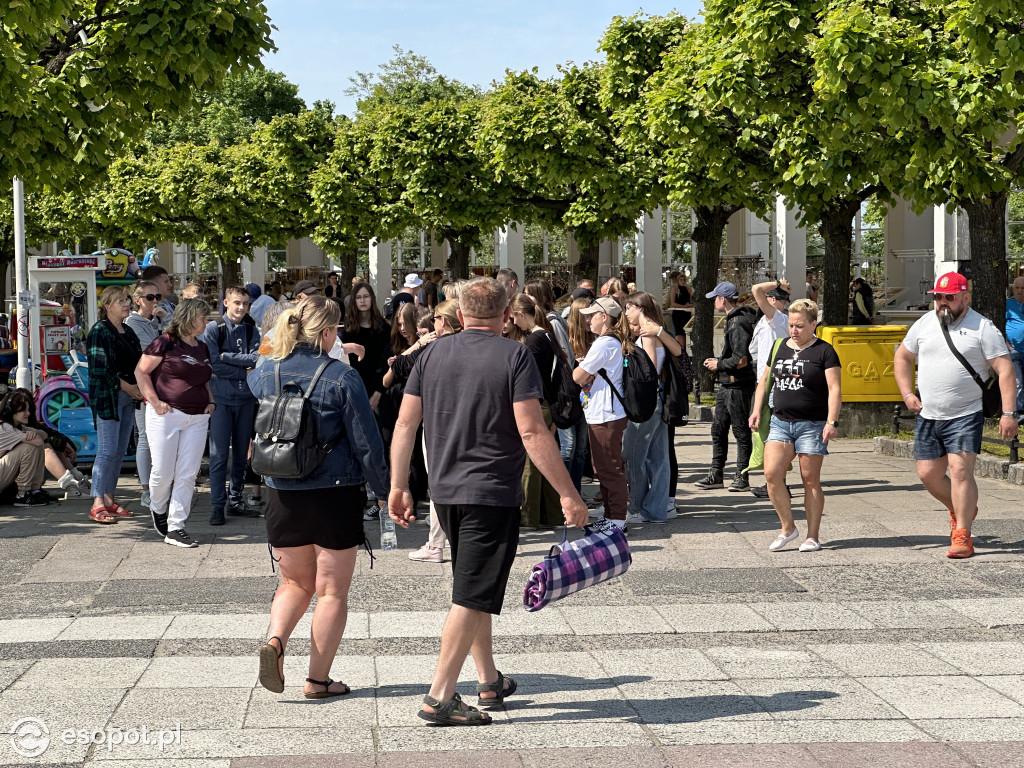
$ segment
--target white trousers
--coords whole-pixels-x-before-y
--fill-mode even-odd
[[[154,408],[146,408],[146,429],[152,460],[150,480],[151,508],[159,513],[166,513],[168,530],[173,531],[183,529],[190,512],[196,477],[200,468],[207,436],[210,416],[206,414],[190,415],[174,409],[163,415],[159,415]]]

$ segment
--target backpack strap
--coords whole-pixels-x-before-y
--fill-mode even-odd
[[[951,352],[971,376],[984,393],[986,389],[985,384],[975,370],[954,345],[951,339],[948,329],[945,324],[939,323],[946,342]]]
[[[605,369],[601,368],[598,372],[605,380],[616,398],[625,409],[625,404],[622,396],[616,388],[608,376]]]

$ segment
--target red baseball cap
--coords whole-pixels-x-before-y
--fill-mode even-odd
[[[934,288],[926,293],[934,293],[955,294],[969,290],[967,279],[961,274],[954,272],[948,272],[939,277]]]

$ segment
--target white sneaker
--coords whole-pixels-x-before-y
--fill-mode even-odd
[[[674,519],[678,517],[678,513],[675,508],[671,508],[666,514],[666,521]]]
[[[608,521],[622,530],[626,530],[627,524],[625,520],[610,520]]]
[[[793,532],[788,535],[781,533],[779,535],[769,546],[769,550],[774,552],[780,550],[799,537],[799,529],[794,528]]]
[[[443,549],[433,547],[426,544],[419,549],[409,554],[409,559],[414,561],[440,563],[444,563]]]
[[[604,517],[605,510],[604,505],[598,505],[588,511],[588,519],[596,519]]]
[[[148,508],[151,506],[151,496],[150,491],[144,490],[142,493],[140,502],[143,507]]]
[[[641,514],[637,513],[631,513],[627,515],[625,522],[628,525],[635,525],[639,526],[644,524],[650,522],[644,518]],[[612,521],[617,523],[618,521]]]

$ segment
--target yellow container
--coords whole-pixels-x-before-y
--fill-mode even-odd
[[[819,326],[816,334],[835,348],[842,366],[842,401],[847,402],[870,402],[901,401],[901,396],[895,379],[893,362],[895,350],[905,337],[908,327],[900,325],[865,325],[861,326]]]

